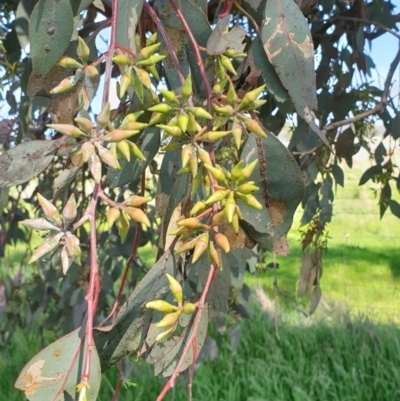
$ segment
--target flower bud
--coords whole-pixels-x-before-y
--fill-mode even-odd
[[[132,207],[138,207],[150,201],[152,199],[150,198],[139,196],[133,195],[126,199],[122,204],[122,205]]]
[[[222,201],[230,192],[229,188],[224,190],[218,190],[213,193],[205,202],[205,203],[207,206],[212,204],[218,202]]]
[[[229,223],[232,223],[233,216],[235,212],[236,207],[236,203],[234,197],[234,193],[235,192],[231,191],[228,198],[224,208],[227,219]]]
[[[248,131],[252,132],[258,136],[265,139],[267,138],[267,136],[260,124],[255,120],[246,118],[242,120],[243,121]]]
[[[250,194],[242,194],[236,191],[235,196],[238,198],[244,203],[249,206],[255,209],[262,210],[263,207],[262,206],[254,196]]]
[[[160,61],[161,61],[167,56],[163,55],[154,55],[145,60],[138,61],[137,60],[136,65],[147,66],[153,65]]]
[[[161,300],[155,300],[149,302],[145,305],[147,309],[151,309],[164,313],[169,313],[178,311],[178,309],[176,306],[172,305],[165,301]]]
[[[197,262],[198,260],[203,254],[207,249],[209,244],[209,234],[210,233],[206,232],[201,235],[198,238],[195,244],[195,245],[192,258],[192,262],[193,264]]]
[[[221,260],[220,255],[218,251],[215,247],[213,243],[214,242],[210,242],[209,247],[209,253],[213,261],[218,268],[221,266]]]
[[[190,169],[193,177],[194,180],[196,176],[198,171],[198,162],[197,155],[194,153],[196,152],[192,152],[191,156],[189,160]]]
[[[256,186],[255,186],[253,181],[250,181],[237,187],[236,190],[237,191],[243,194],[249,194],[254,192],[258,190],[259,188]]]
[[[222,94],[226,85],[228,81],[227,79],[223,79],[215,85],[214,86],[212,89],[214,93],[218,94]]]
[[[236,102],[236,101],[238,97],[236,93],[233,85],[231,84],[230,84],[228,89],[227,96],[227,100],[230,105],[235,106]]]
[[[93,65],[89,65],[83,70],[86,77],[93,78],[98,77],[99,73],[96,67],[92,66]]]
[[[110,208],[107,212],[107,222],[110,229],[119,218],[121,213],[119,209],[115,208]]]
[[[200,136],[198,139],[205,142],[215,142],[231,133],[233,131],[210,131]]]
[[[219,55],[220,61],[223,67],[232,74],[235,75],[237,75],[235,68],[234,68],[232,63],[230,59],[227,57],[223,55]]]
[[[64,56],[59,60],[57,64],[65,68],[84,68],[82,67],[84,66],[74,59],[66,56]]]
[[[74,120],[77,124],[78,124],[80,129],[85,133],[90,135],[92,131],[92,123],[89,119],[81,117],[74,118]]]
[[[127,70],[121,77],[120,81],[119,92],[119,98],[123,98],[128,88],[132,83],[132,75],[130,70]]]
[[[167,273],[166,272],[166,276],[168,280],[170,288],[170,290],[173,296],[180,306],[182,305],[183,297],[183,292],[182,287],[178,281],[173,277]]]
[[[178,226],[181,227],[185,227],[193,229],[204,229],[208,226],[202,223],[196,218],[194,217],[190,217],[192,218],[187,218],[178,222]]]
[[[138,223],[146,225],[147,227],[151,227],[150,221],[145,213],[145,212],[140,209],[136,208],[126,207],[124,209],[131,219]]]
[[[198,237],[197,237],[193,239],[189,241],[188,241],[182,245],[179,249],[175,251],[175,255],[186,252],[193,249],[195,247],[197,240],[198,242]]]
[[[236,212],[233,216],[232,221],[231,223],[235,233],[238,234],[239,232],[239,218],[237,213]]]
[[[147,160],[139,148],[135,143],[128,141],[129,147],[130,145],[130,150],[132,155],[140,160],[145,161]]]
[[[216,180],[220,183],[222,183],[226,184],[226,178],[223,172],[222,171],[207,164],[204,164],[204,167],[208,170],[215,180]]]
[[[129,162],[131,158],[130,147],[128,142],[129,141],[123,140],[116,143],[116,147],[121,155]]]
[[[69,199],[63,209],[62,214],[65,223],[68,224],[73,221],[76,217],[77,213],[77,207],[74,195],[72,193]]]
[[[108,101],[106,104],[98,115],[96,119],[100,128],[102,128],[106,126],[109,123],[110,119],[110,104]]]
[[[165,315],[163,319],[155,325],[155,327],[160,328],[164,328],[172,326],[176,324],[181,313],[180,311],[176,311],[178,312],[173,312],[166,315]]]
[[[37,193],[37,198],[40,205],[47,219],[49,220],[58,226],[62,226],[62,220],[61,216],[54,205],[40,194],[41,193]]]
[[[258,162],[258,159],[256,159],[248,165],[242,169],[241,176],[242,177],[245,179],[249,178],[253,172]]]
[[[87,137],[87,135],[78,128],[72,125],[66,124],[47,124],[46,126],[53,129],[58,132],[62,133],[62,134],[71,136],[76,138]]]
[[[178,125],[182,131],[182,133],[185,133],[187,129],[188,123],[189,118],[187,114],[183,112],[181,112],[178,118]]]
[[[224,210],[221,211],[215,214],[212,218],[212,224],[211,224],[213,227],[222,225],[223,224],[227,221],[226,219],[226,215]]]
[[[193,207],[190,212],[191,217],[192,216],[195,215],[200,212],[204,210],[206,207],[206,203],[203,201],[198,201]]]
[[[192,303],[187,303],[183,306],[182,311],[182,312],[189,315],[194,313],[196,309],[196,306]]]
[[[265,89],[266,85],[265,84],[255,89],[254,90],[247,93],[242,100],[238,107],[238,111],[242,110],[253,109],[252,107],[254,102],[256,101],[259,96],[263,91]]]
[[[222,107],[215,105],[217,104],[213,103],[213,108],[217,114],[229,117],[233,115],[234,111],[233,107],[230,105],[220,106]]]
[[[166,103],[162,103],[157,105],[156,105],[149,108],[148,111],[159,113],[168,113],[174,109]]]
[[[163,130],[168,134],[173,136],[176,137],[180,137],[182,136],[182,132],[180,128],[176,126],[165,125],[163,124],[159,124],[155,126]]]
[[[223,234],[221,233],[216,233],[214,236],[215,243],[226,253],[229,253],[230,249],[230,246],[228,238]]]
[[[159,91],[165,99],[167,103],[172,103],[170,104],[178,105],[179,103],[179,101],[176,95],[173,91],[164,90],[160,89]]]
[[[138,130],[124,130],[116,129],[107,134],[103,137],[104,140],[110,142],[119,142],[129,138],[141,132]]]
[[[187,165],[191,157],[192,153],[192,146],[190,145],[188,145],[183,148],[182,147],[181,156],[182,166],[184,169]]]
[[[243,131],[242,125],[241,124],[235,116],[233,121],[232,128],[232,132],[234,139],[236,148],[239,149],[240,149],[241,144],[241,140]]]
[[[191,74],[188,74],[188,75],[182,87],[182,99],[184,100],[188,98],[192,95],[192,79]]]
[[[212,163],[210,155],[207,151],[202,148],[196,143],[195,143],[197,151],[197,154],[199,158],[204,165],[207,164],[211,166],[212,166]]]
[[[241,160],[232,168],[231,173],[232,180],[237,181],[238,179],[242,177],[242,171],[244,163],[244,160]]]
[[[68,77],[62,80],[56,87],[48,92],[52,95],[65,93],[71,91],[78,83],[81,79],[82,75],[80,74],[76,74],[78,75]]]
[[[124,66],[131,65],[133,60],[124,54],[118,54],[112,58],[112,61],[119,66],[123,67]]]
[[[142,69],[136,69],[135,67],[135,71],[140,82],[148,89],[152,88],[151,87],[151,80],[150,76],[148,72]]]
[[[192,113],[195,117],[204,119],[211,120],[212,118],[211,114],[201,107],[187,107],[186,110],[187,111]]]
[[[147,59],[159,50],[161,43],[157,43],[150,45],[143,48],[139,51],[139,55],[138,56],[140,60]]]
[[[84,39],[79,36],[78,37],[78,41],[77,54],[80,59],[86,64],[88,62],[90,55],[90,50]]]

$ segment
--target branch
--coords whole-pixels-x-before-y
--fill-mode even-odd
[[[371,25],[373,25],[389,33],[399,39],[400,39],[400,34],[399,34],[382,24],[378,22],[371,20],[360,18],[354,17],[350,17],[339,15],[337,16],[323,21],[335,21],[340,20],[347,21],[360,22],[364,24]]]
[[[352,118],[347,119],[338,121],[330,124],[324,127],[323,130],[326,132],[333,129],[346,125],[351,124],[366,118],[372,115],[378,114],[382,112],[384,108],[388,103],[388,100],[391,82],[396,69],[400,61],[400,49],[395,58],[392,62],[385,81],[384,88],[381,98],[380,102],[372,109],[357,115]]]
[[[98,281],[97,256],[97,239],[95,211],[97,205],[99,189],[99,184],[96,184],[92,198],[88,214],[90,225],[90,276],[88,293],[87,293],[86,298],[88,306],[87,313],[87,319],[85,331],[86,345],[86,355],[84,368],[81,383],[88,383],[90,377],[91,355],[94,346],[93,335],[93,324],[99,288],[96,284]]]
[[[184,84],[185,80],[181,67],[176,55],[175,51],[168,35],[161,21],[158,16],[148,3],[145,0],[144,4],[144,8],[156,25],[164,40],[169,54],[176,69],[180,80],[182,85]]]

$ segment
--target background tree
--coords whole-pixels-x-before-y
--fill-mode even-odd
[[[18,242],[31,242],[33,229],[45,234],[29,258],[36,265],[33,288],[27,275],[3,278],[7,300],[7,315],[1,332],[37,319],[44,326],[71,333],[49,346],[26,365],[15,384],[32,400],[74,398],[95,400],[102,373],[130,353],[138,354],[155,366],[155,373],[170,378],[159,397],[160,401],[174,384],[178,373],[190,367],[190,381],[195,360],[204,343],[209,317],[222,316],[230,310],[244,315],[249,289],[242,283],[244,270],[253,248],[282,255],[289,253],[286,237],[299,202],[304,206],[303,256],[298,295],[308,294],[311,314],[320,300],[321,255],[326,246],[326,228],[332,216],[333,184],[344,185],[344,174],[338,163],[344,158],[351,167],[352,157],[362,146],[370,152],[369,132],[379,118],[385,126],[384,138],[391,136],[390,149],[382,141],[374,150],[375,165],[362,174],[361,185],[372,179],[380,184],[379,201],[381,217],[387,209],[400,218],[400,205],[391,198],[391,181],[400,184],[394,153],[399,136],[397,107],[391,92],[393,77],[400,60],[400,51],[394,57],[382,89],[369,85],[373,62],[363,48],[386,31],[399,38],[391,1],[295,1],[291,0],[166,2],[118,1],[7,1],[2,8],[2,75],[4,120],[0,123],[3,152],[0,158],[1,247]],[[138,255],[138,248],[150,242],[158,247],[156,263],[149,271]],[[276,137],[290,118],[294,125],[288,151]],[[100,54],[96,40],[109,25],[111,32],[107,50]],[[117,78],[118,108],[109,107],[111,79]],[[103,94],[99,113],[93,113],[95,91]],[[314,55],[320,55],[315,74]]]

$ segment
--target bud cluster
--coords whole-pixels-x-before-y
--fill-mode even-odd
[[[77,213],[77,206],[73,193],[65,205],[61,215],[57,210],[54,204],[38,193],[37,197],[45,218],[30,219],[19,222],[24,226],[41,231],[50,232],[47,237],[38,247],[30,258],[29,263],[32,263],[45,256],[51,253],[51,259],[53,267],[57,268],[61,262],[63,273],[66,274],[73,261],[79,257],[81,253],[79,239],[69,231],[69,225],[75,220]]]
[[[183,289],[179,282],[173,277],[167,273],[166,276],[169,283],[171,294],[177,302],[178,306],[173,305],[163,300],[155,300],[147,303],[146,308],[155,310],[164,313],[165,315],[162,320],[155,325],[155,327],[166,329],[156,337],[155,341],[157,342],[162,340],[175,331],[178,325],[179,319],[182,313],[190,315],[194,313],[197,307],[192,303],[187,303],[183,304]]]

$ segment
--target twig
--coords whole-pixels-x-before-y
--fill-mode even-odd
[[[259,37],[260,38],[261,38],[261,34],[259,25],[257,23],[254,19],[247,11],[243,9],[237,1],[234,1],[234,4],[237,9],[244,14],[253,25],[254,29]]]
[[[158,16],[148,3],[145,0],[144,4],[144,8],[156,25],[164,40],[169,54],[176,69],[180,80],[182,85],[184,84],[185,80],[181,67],[172,44],[164,26]]]
[[[191,332],[187,342],[182,352],[182,354],[176,366],[172,375],[164,387],[157,399],[157,401],[162,401],[170,389],[174,387],[176,379],[180,373],[180,369],[185,360],[190,349],[195,341],[201,317],[204,312],[208,312],[205,309],[205,302],[212,282],[217,269],[214,263],[213,263],[210,268],[207,280],[202,294],[200,300],[195,304],[198,308],[193,324]]]
[[[381,98],[380,102],[372,109],[357,115],[352,118],[347,119],[338,121],[330,124],[324,127],[323,129],[325,132],[345,125],[354,123],[368,117],[379,113],[383,111],[384,107],[388,104],[388,100],[391,82],[396,69],[400,61],[400,49],[395,58],[392,62],[385,81],[384,88]]]
[[[120,361],[117,365],[119,372],[119,377],[117,385],[114,391],[112,401],[117,401],[119,392],[122,384],[124,380],[125,376],[121,366],[121,365]]]
[[[94,346],[93,335],[93,325],[96,302],[98,298],[98,285],[95,284],[98,283],[97,254],[97,239],[95,211],[97,205],[99,189],[99,184],[96,184],[89,209],[88,216],[90,223],[90,275],[88,292],[86,298],[88,306],[87,313],[87,319],[85,331],[86,345],[86,355],[84,368],[82,376],[82,383],[87,383],[90,377],[91,355]]]
[[[335,16],[335,17],[323,20],[323,22],[328,21],[332,21],[334,22],[338,20],[349,21],[360,22],[369,25],[374,25],[379,28],[389,33],[399,39],[400,39],[400,34],[399,34],[382,24],[376,21],[360,18],[354,17],[350,17],[339,15]]]
[[[137,222],[136,226],[135,235],[132,247],[131,253],[127,261],[125,266],[125,270],[122,278],[118,293],[111,310],[107,317],[101,322],[100,327],[102,326],[114,315],[117,308],[126,282],[129,269],[134,258],[136,258],[139,241],[140,234],[141,230],[141,224]],[[142,173],[141,192],[141,196],[143,197],[145,193],[145,173]],[[139,207],[144,211],[144,204]]]

